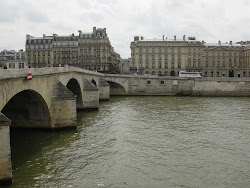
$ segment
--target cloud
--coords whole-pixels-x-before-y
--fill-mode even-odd
[[[162,38],[162,34],[171,39],[175,35],[180,39],[184,34],[187,36],[196,36],[198,40],[204,40],[208,42],[227,41],[233,40],[234,41],[249,40],[250,16],[248,12],[250,8],[250,4],[248,0],[159,0],[136,0],[73,0],[69,1],[63,0],[59,2],[55,0],[43,0],[42,2],[30,0],[9,0],[1,3],[0,10],[0,22],[1,36],[0,50],[6,49],[17,49],[24,48],[25,38],[26,33],[39,37],[43,34],[50,35],[54,33],[61,35],[68,35],[72,33],[78,34],[79,29],[85,32],[92,32],[93,27],[107,28],[108,35],[115,50],[124,58],[130,57],[130,44],[135,35],[141,35],[145,38]]]

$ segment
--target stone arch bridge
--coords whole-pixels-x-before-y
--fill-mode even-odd
[[[9,126],[13,127],[30,128],[41,128],[54,129],[68,127],[76,127],[77,123],[77,110],[92,108],[99,108],[99,100],[110,100],[110,94],[126,94],[128,91],[127,82],[123,81],[122,85],[116,82],[117,80],[107,77],[103,74],[95,72],[72,67],[64,68],[58,68],[27,69],[19,70],[4,70],[0,69],[0,183],[10,183],[12,178],[11,171],[9,132]],[[31,80],[26,79],[28,74],[31,74],[32,78]]]

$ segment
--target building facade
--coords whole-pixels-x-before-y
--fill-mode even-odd
[[[4,50],[0,52],[0,58],[1,66],[5,68],[11,68],[18,69],[25,68],[25,53],[22,49],[17,51],[13,50]]]
[[[26,56],[29,67],[40,67],[61,66],[68,65],[101,72],[110,73],[115,73],[113,67],[117,65],[120,60],[112,47],[106,32],[106,28],[99,28],[93,27],[92,33],[83,33],[80,29],[77,36],[73,34],[66,36],[58,36],[57,34],[53,34],[53,36],[49,36],[43,35],[43,37],[33,37],[29,35],[26,36]]]
[[[146,74],[164,76],[178,76],[179,71],[196,72],[202,72],[204,77],[243,77],[250,76],[249,59],[249,44],[243,43],[232,43],[231,41],[228,43],[221,43],[220,41],[216,44],[209,44],[203,41],[199,41],[194,37],[187,37],[184,34],[183,39],[176,39],[176,35],[173,40],[164,38],[160,39],[154,39],[146,40],[141,37],[136,36],[131,44],[131,59],[130,72],[136,74]]]

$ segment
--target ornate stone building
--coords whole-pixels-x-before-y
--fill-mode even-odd
[[[78,37],[73,34],[66,36],[58,36],[57,34],[53,34],[53,36],[48,36],[44,35],[41,38],[37,37],[36,38],[29,35],[26,36],[26,57],[29,67],[63,66],[67,65],[79,67],[86,69],[109,73],[116,73],[114,69],[120,61],[119,57],[118,59],[119,54],[115,53],[113,48],[110,43],[109,39],[106,32],[106,28],[103,29],[94,27],[92,33],[83,33],[80,29]]]
[[[131,61],[130,72],[138,74],[146,74],[164,76],[178,76],[179,71],[198,72],[202,72],[204,77],[243,77],[250,76],[249,48],[249,44],[237,43],[235,44],[231,42],[222,44],[220,41],[216,44],[210,44],[195,39],[195,37],[187,37],[184,34],[183,39],[176,39],[176,35],[173,40],[164,38],[160,39],[154,39],[146,40],[141,37],[136,36],[131,44]]]

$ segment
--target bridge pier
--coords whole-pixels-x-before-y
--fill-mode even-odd
[[[98,84],[99,94],[99,101],[109,101],[110,99],[110,85],[105,80],[101,79],[100,79]]]
[[[52,128],[60,128],[69,127],[76,128],[77,124],[76,100],[76,99],[73,93],[68,89],[60,82],[59,81],[54,84],[52,92],[51,101],[51,106],[49,110],[51,115],[51,124]]]
[[[11,158],[10,139],[10,133],[9,129],[11,122],[8,118],[1,113],[0,114],[0,185],[7,184],[11,184],[12,182],[12,169]]]
[[[82,93],[83,99],[82,98],[83,104],[83,109],[91,108],[94,109],[99,109],[99,91],[97,87],[89,81],[86,79],[84,79],[83,82],[83,95]]]

